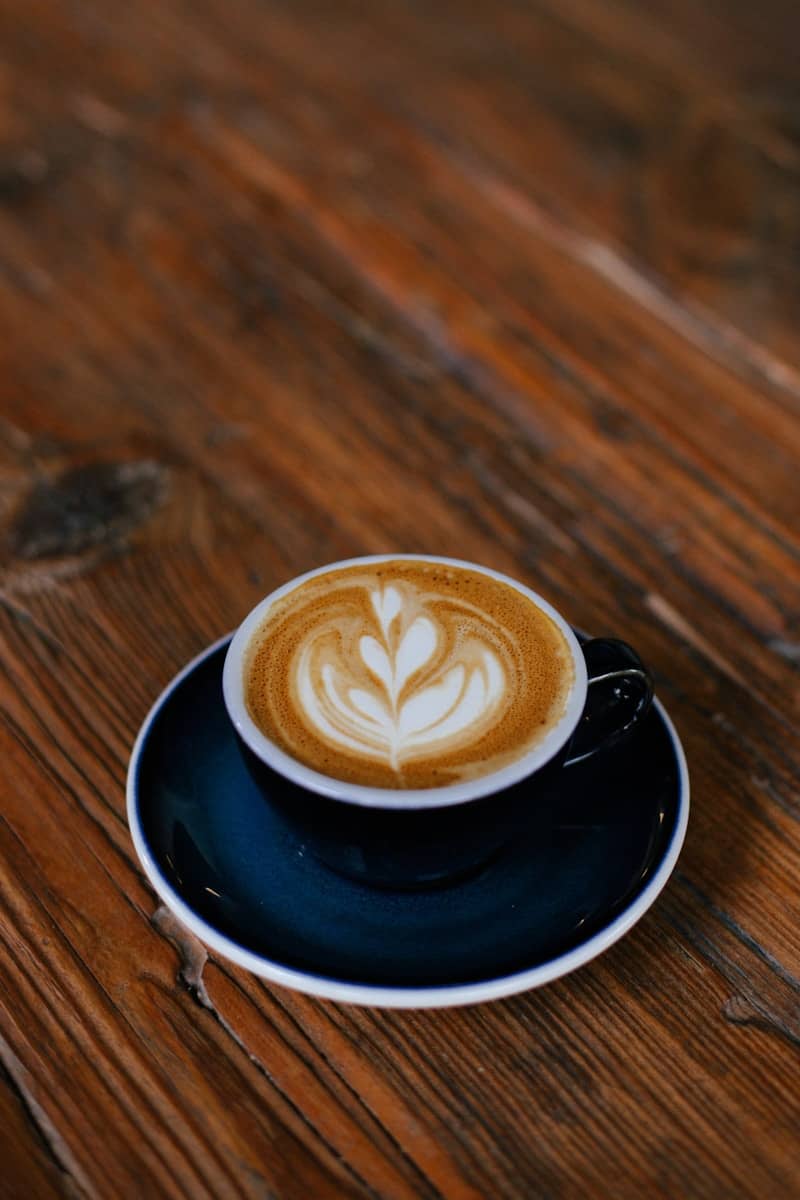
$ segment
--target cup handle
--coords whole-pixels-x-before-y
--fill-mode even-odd
[[[653,681],[648,671],[635,651],[623,641],[611,638],[589,639],[578,635],[586,662],[588,677],[587,701],[582,715],[570,742],[565,767],[585,761],[601,751],[613,746],[629,735],[648,713],[653,696]]]

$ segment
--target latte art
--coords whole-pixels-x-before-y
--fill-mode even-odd
[[[420,748],[427,753],[436,744],[454,745],[476,738],[480,726],[490,721],[506,690],[505,672],[496,653],[476,637],[465,641],[454,653],[441,653],[448,640],[448,629],[433,615],[417,615],[410,619],[408,613],[425,605],[407,586],[405,598],[399,588],[390,584],[382,590],[374,589],[370,595],[380,634],[363,634],[358,640],[360,663],[342,655],[339,644],[332,651],[324,635],[304,646],[298,658],[296,688],[302,709],[321,735],[355,752],[388,763],[395,771]],[[372,687],[360,677],[359,664],[366,666]]]
[[[247,703],[252,717],[266,735],[299,760],[333,777],[397,788],[437,786],[495,771],[534,745],[561,716],[572,679],[572,662],[559,627],[523,593],[489,576],[420,559],[348,567],[313,577],[273,604],[254,639],[247,667]]]

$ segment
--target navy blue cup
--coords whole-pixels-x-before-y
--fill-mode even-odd
[[[512,579],[484,568],[448,559],[436,560],[484,572],[523,591],[554,620],[565,636],[572,655],[575,681],[563,716],[541,743],[504,769],[464,783],[417,790],[388,789],[357,785],[322,775],[289,756],[256,727],[244,703],[244,662],[247,646],[273,602],[312,575],[354,563],[425,557],[390,555],[333,564],[295,580],[261,601],[238,630],[227,653],[223,679],[225,700],[247,769],[268,803],[275,807],[294,831],[298,853],[310,853],[332,869],[364,884],[393,889],[425,888],[448,883],[481,867],[523,828],[528,829],[544,796],[558,788],[560,773],[607,750],[632,734],[648,711],[653,693],[651,676],[633,649],[618,639],[581,639],[549,603]]]

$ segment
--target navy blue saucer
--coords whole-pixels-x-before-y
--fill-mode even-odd
[[[132,755],[128,784],[129,819],[137,851],[156,891],[179,918],[212,948],[263,976],[301,990],[346,1001],[403,1006],[426,1006],[473,1002],[515,992],[559,976],[595,956],[628,930],[652,903],[674,867],[685,833],[689,800],[686,768],[679,740],[662,706],[657,703],[633,741],[598,760],[563,770],[563,786],[538,809],[532,828],[473,877],[437,890],[401,893],[374,889],[342,878],[310,856],[256,790],[244,767],[222,699],[221,676],[227,637],[190,664],[160,697],[143,726]]]

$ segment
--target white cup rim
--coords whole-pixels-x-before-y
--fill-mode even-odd
[[[584,710],[587,690],[587,674],[584,656],[572,628],[556,609],[540,595],[517,580],[493,569],[465,560],[437,555],[398,553],[361,556],[332,562],[295,577],[270,593],[253,608],[236,631],[226,654],[223,672],[223,695],[229,716],[239,736],[258,759],[292,782],[330,799],[369,808],[404,810],[422,810],[456,805],[496,793],[534,774],[559,752],[571,737]],[[254,722],[247,709],[244,692],[244,658],[251,639],[273,604],[311,578],[346,567],[395,561],[435,562],[477,572],[517,589],[550,617],[565,637],[573,662],[573,682],[562,717],[539,743],[506,767],[471,780],[425,789],[393,789],[352,783],[322,774],[291,756],[267,737]]]

